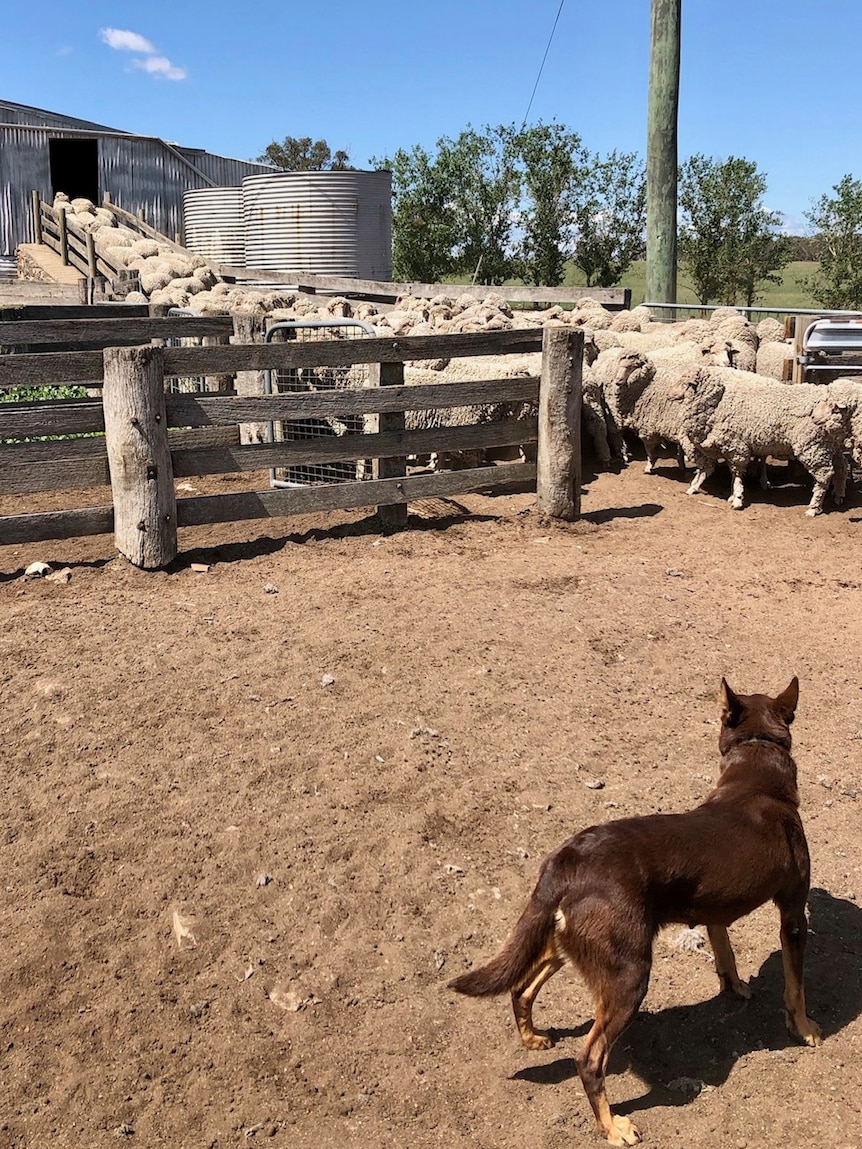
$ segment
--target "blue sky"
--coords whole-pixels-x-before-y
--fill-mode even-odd
[[[43,0],[21,3],[3,2],[4,47],[0,97],[238,158],[256,158],[273,139],[310,135],[347,150],[355,167],[417,143],[431,150],[440,136],[455,136],[469,124],[478,127],[523,121],[559,7],[559,0],[377,0],[261,1],[245,5],[233,0],[149,0],[147,4],[97,0]],[[684,0],[679,153],[747,157],[768,177],[767,207],[785,213],[790,229],[804,227],[803,213],[848,171],[862,179],[862,121],[858,98],[862,13],[861,0]],[[578,132],[592,151],[629,150],[645,154],[650,0],[565,0],[531,109],[530,121],[559,122]]]

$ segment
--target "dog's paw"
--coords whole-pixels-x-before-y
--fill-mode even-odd
[[[731,979],[727,975],[719,975],[721,992],[731,993],[744,999],[750,999],[752,996],[752,990],[748,984],[737,977],[736,979]]]
[[[637,1128],[627,1116],[612,1115],[612,1128],[607,1134],[607,1140],[610,1145],[617,1146],[630,1146],[638,1144],[641,1139],[641,1134]]]
[[[822,1043],[822,1031],[816,1023],[806,1016],[804,1027],[798,1027],[791,1016],[787,1013],[786,1022],[788,1031],[795,1040],[810,1047],[816,1047]]]
[[[524,1047],[531,1050],[546,1050],[554,1047],[555,1041],[550,1031],[534,1031],[528,1034],[521,1033],[521,1040]]]

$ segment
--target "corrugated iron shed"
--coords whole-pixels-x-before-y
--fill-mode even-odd
[[[214,186],[238,186],[246,176],[275,170],[268,165],[214,155],[200,149],[184,148],[156,137],[143,136],[61,114],[0,100],[0,255],[13,255],[19,243],[34,242],[31,191],[38,190],[43,200],[51,203],[56,192],[63,191],[72,198],[80,195],[100,202],[107,191],[116,205],[135,215],[142,211],[146,222],[171,238],[182,233],[182,196],[186,190]]]

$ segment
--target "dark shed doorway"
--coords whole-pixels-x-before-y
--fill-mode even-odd
[[[53,195],[63,191],[71,199],[81,197],[89,199],[95,203],[99,202],[98,157],[98,139],[49,139],[50,173]]]

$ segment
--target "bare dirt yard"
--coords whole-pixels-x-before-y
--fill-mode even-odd
[[[169,572],[142,573],[116,557],[110,536],[0,550],[0,930],[0,1145],[3,1149],[128,1146],[233,1147],[560,1149],[598,1143],[572,1057],[591,1020],[591,1003],[574,977],[561,973],[542,995],[536,1017],[560,1038],[548,1053],[520,1049],[507,1001],[457,999],[445,981],[492,954],[522,909],[543,855],[586,824],[630,814],[687,809],[705,796],[717,771],[718,684],[723,673],[737,690],[778,692],[798,673],[802,697],[793,736],[814,870],[807,980],[810,1012],[826,1035],[817,1051],[793,1045],[784,1031],[777,912],[766,906],[731,930],[742,976],[752,980],[751,1002],[720,995],[708,954],[678,948],[674,929],[657,938],[652,983],[641,1014],[614,1050],[610,1100],[641,1127],[646,1145],[743,1148],[862,1145],[862,842],[862,680],[862,498],[812,521],[802,515],[808,493],[794,486],[761,495],[741,514],[725,506],[726,475],[693,500],[673,467],[649,477],[638,466],[588,479],[580,523],[543,522],[524,492],[416,504],[408,531],[385,537],[370,514],[262,521],[184,533],[181,558]],[[32,559],[72,568],[69,583],[23,580]],[[0,514],[26,509],[7,497]]]

